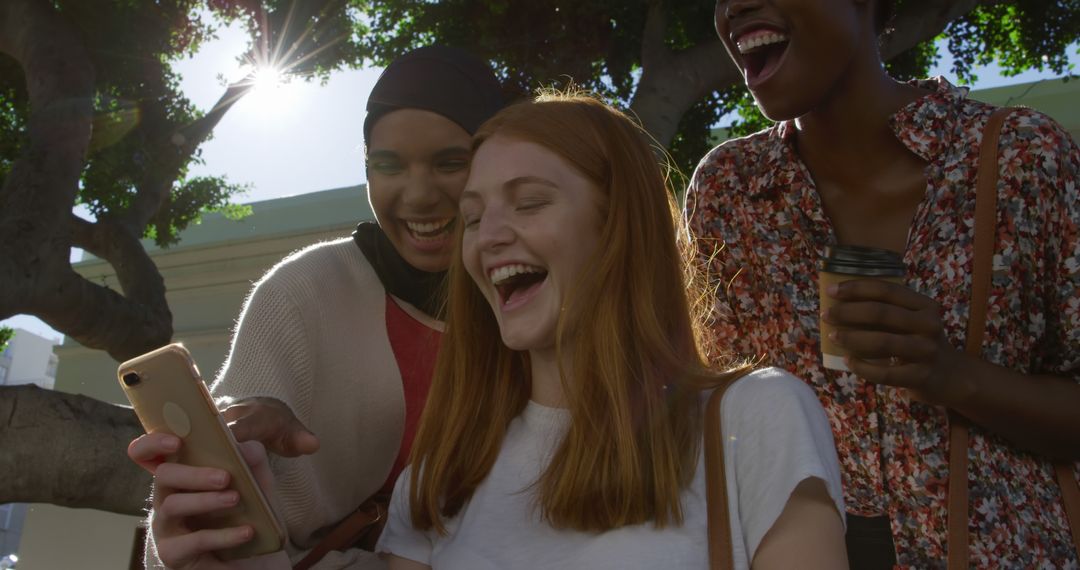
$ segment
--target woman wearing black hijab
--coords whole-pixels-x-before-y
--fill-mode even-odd
[[[408,457],[418,417],[426,398],[441,331],[442,280],[450,260],[458,200],[468,174],[471,133],[503,105],[498,82],[487,64],[461,50],[428,46],[399,57],[383,72],[370,95],[364,127],[369,199],[378,223],[361,223],[351,238],[317,244],[285,258],[256,284],[243,309],[228,358],[211,389],[239,441],[258,440],[279,457],[270,459],[277,489],[272,501],[288,532],[287,555],[295,563],[332,528],[375,494],[389,491]],[[223,472],[159,462],[182,443],[172,435],[150,434],[133,441],[128,456],[156,474],[147,567],[216,567],[219,563],[212,552],[246,542],[245,534],[237,529],[199,530],[186,524],[188,517],[218,511],[232,495],[212,477]],[[371,552],[351,549],[327,554],[321,563],[334,568],[382,567]]]

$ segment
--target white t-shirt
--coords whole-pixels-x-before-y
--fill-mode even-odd
[[[491,471],[459,514],[446,522],[448,534],[440,537],[435,531],[416,531],[411,525],[408,501],[408,469],[399,477],[394,490],[388,522],[376,549],[441,569],[497,570],[512,569],[657,569],[708,568],[704,456],[702,450],[693,481],[683,493],[684,525],[658,530],[650,523],[619,528],[598,534],[554,529],[541,519],[532,488],[564,434],[570,419],[568,410],[545,407],[530,401],[522,414],[510,423],[502,448]],[[724,396],[721,413],[735,568],[747,569],[759,543],[781,513],[797,483],[813,476],[823,480],[839,514],[844,513],[838,461],[826,414],[808,386],[786,372],[771,368],[757,371],[737,381]]]

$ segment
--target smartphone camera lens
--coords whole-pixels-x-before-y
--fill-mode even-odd
[[[125,385],[130,387],[139,384],[141,380],[138,374],[133,372],[130,372],[123,375],[122,379]]]

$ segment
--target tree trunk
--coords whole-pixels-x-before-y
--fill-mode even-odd
[[[32,109],[28,124],[28,144],[9,172],[0,191],[0,319],[34,305],[38,292],[51,286],[44,277],[62,272],[69,256],[70,241],[64,229],[74,200],[91,130],[94,71],[85,50],[59,15],[46,3],[33,0],[10,0],[0,3],[0,50],[12,56],[23,68]]]
[[[675,54],[665,45],[666,19],[662,0],[650,0],[641,49],[642,74],[630,106],[645,128],[661,145],[668,146],[676,134],[681,118],[690,107],[710,93],[734,84],[741,79],[741,75],[718,38]]]
[[[51,391],[31,385],[0,387],[0,461],[0,472],[5,474],[0,485],[0,504],[14,502],[34,502],[49,503],[67,507],[90,508],[131,515],[144,515],[152,477],[126,457],[127,443],[144,432],[131,408],[104,403],[84,396]]]
[[[167,343],[173,332],[162,278],[139,243],[137,233],[112,231],[109,260],[116,268],[128,297],[84,279],[71,268],[69,260],[72,243],[72,209],[91,136],[94,89],[94,68],[76,32],[49,3],[38,0],[6,0],[0,3],[0,50],[12,56],[24,70],[30,102],[27,145],[0,187],[0,319],[21,313],[33,314],[87,347],[105,349],[120,361]],[[98,254],[91,243],[87,247]]]

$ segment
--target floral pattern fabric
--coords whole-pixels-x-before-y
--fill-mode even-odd
[[[695,174],[687,197],[687,216],[717,289],[715,328],[721,343],[746,356],[764,355],[768,363],[787,369],[813,386],[828,413],[840,456],[847,507],[852,514],[890,516],[900,568],[945,568],[948,461],[948,422],[944,410],[909,400],[903,391],[864,382],[851,374],[825,369],[819,355],[817,261],[836,238],[811,176],[794,149],[794,125],[784,122],[754,135],[722,144],[703,159]],[[1029,109],[1018,109],[1007,117],[999,142],[998,225],[983,357],[990,362],[1024,373],[1051,374],[1080,381],[1080,152],[1066,131],[1046,116]],[[902,108],[890,120],[896,137],[926,163],[927,193],[915,213],[904,254],[907,286],[940,302],[949,342],[962,351],[967,323],[973,249],[975,181],[982,130],[994,107],[965,98],[967,92],[939,78],[914,83],[933,92]],[[969,450],[971,565],[982,568],[1078,568],[1078,564],[1051,464],[974,425]]]

